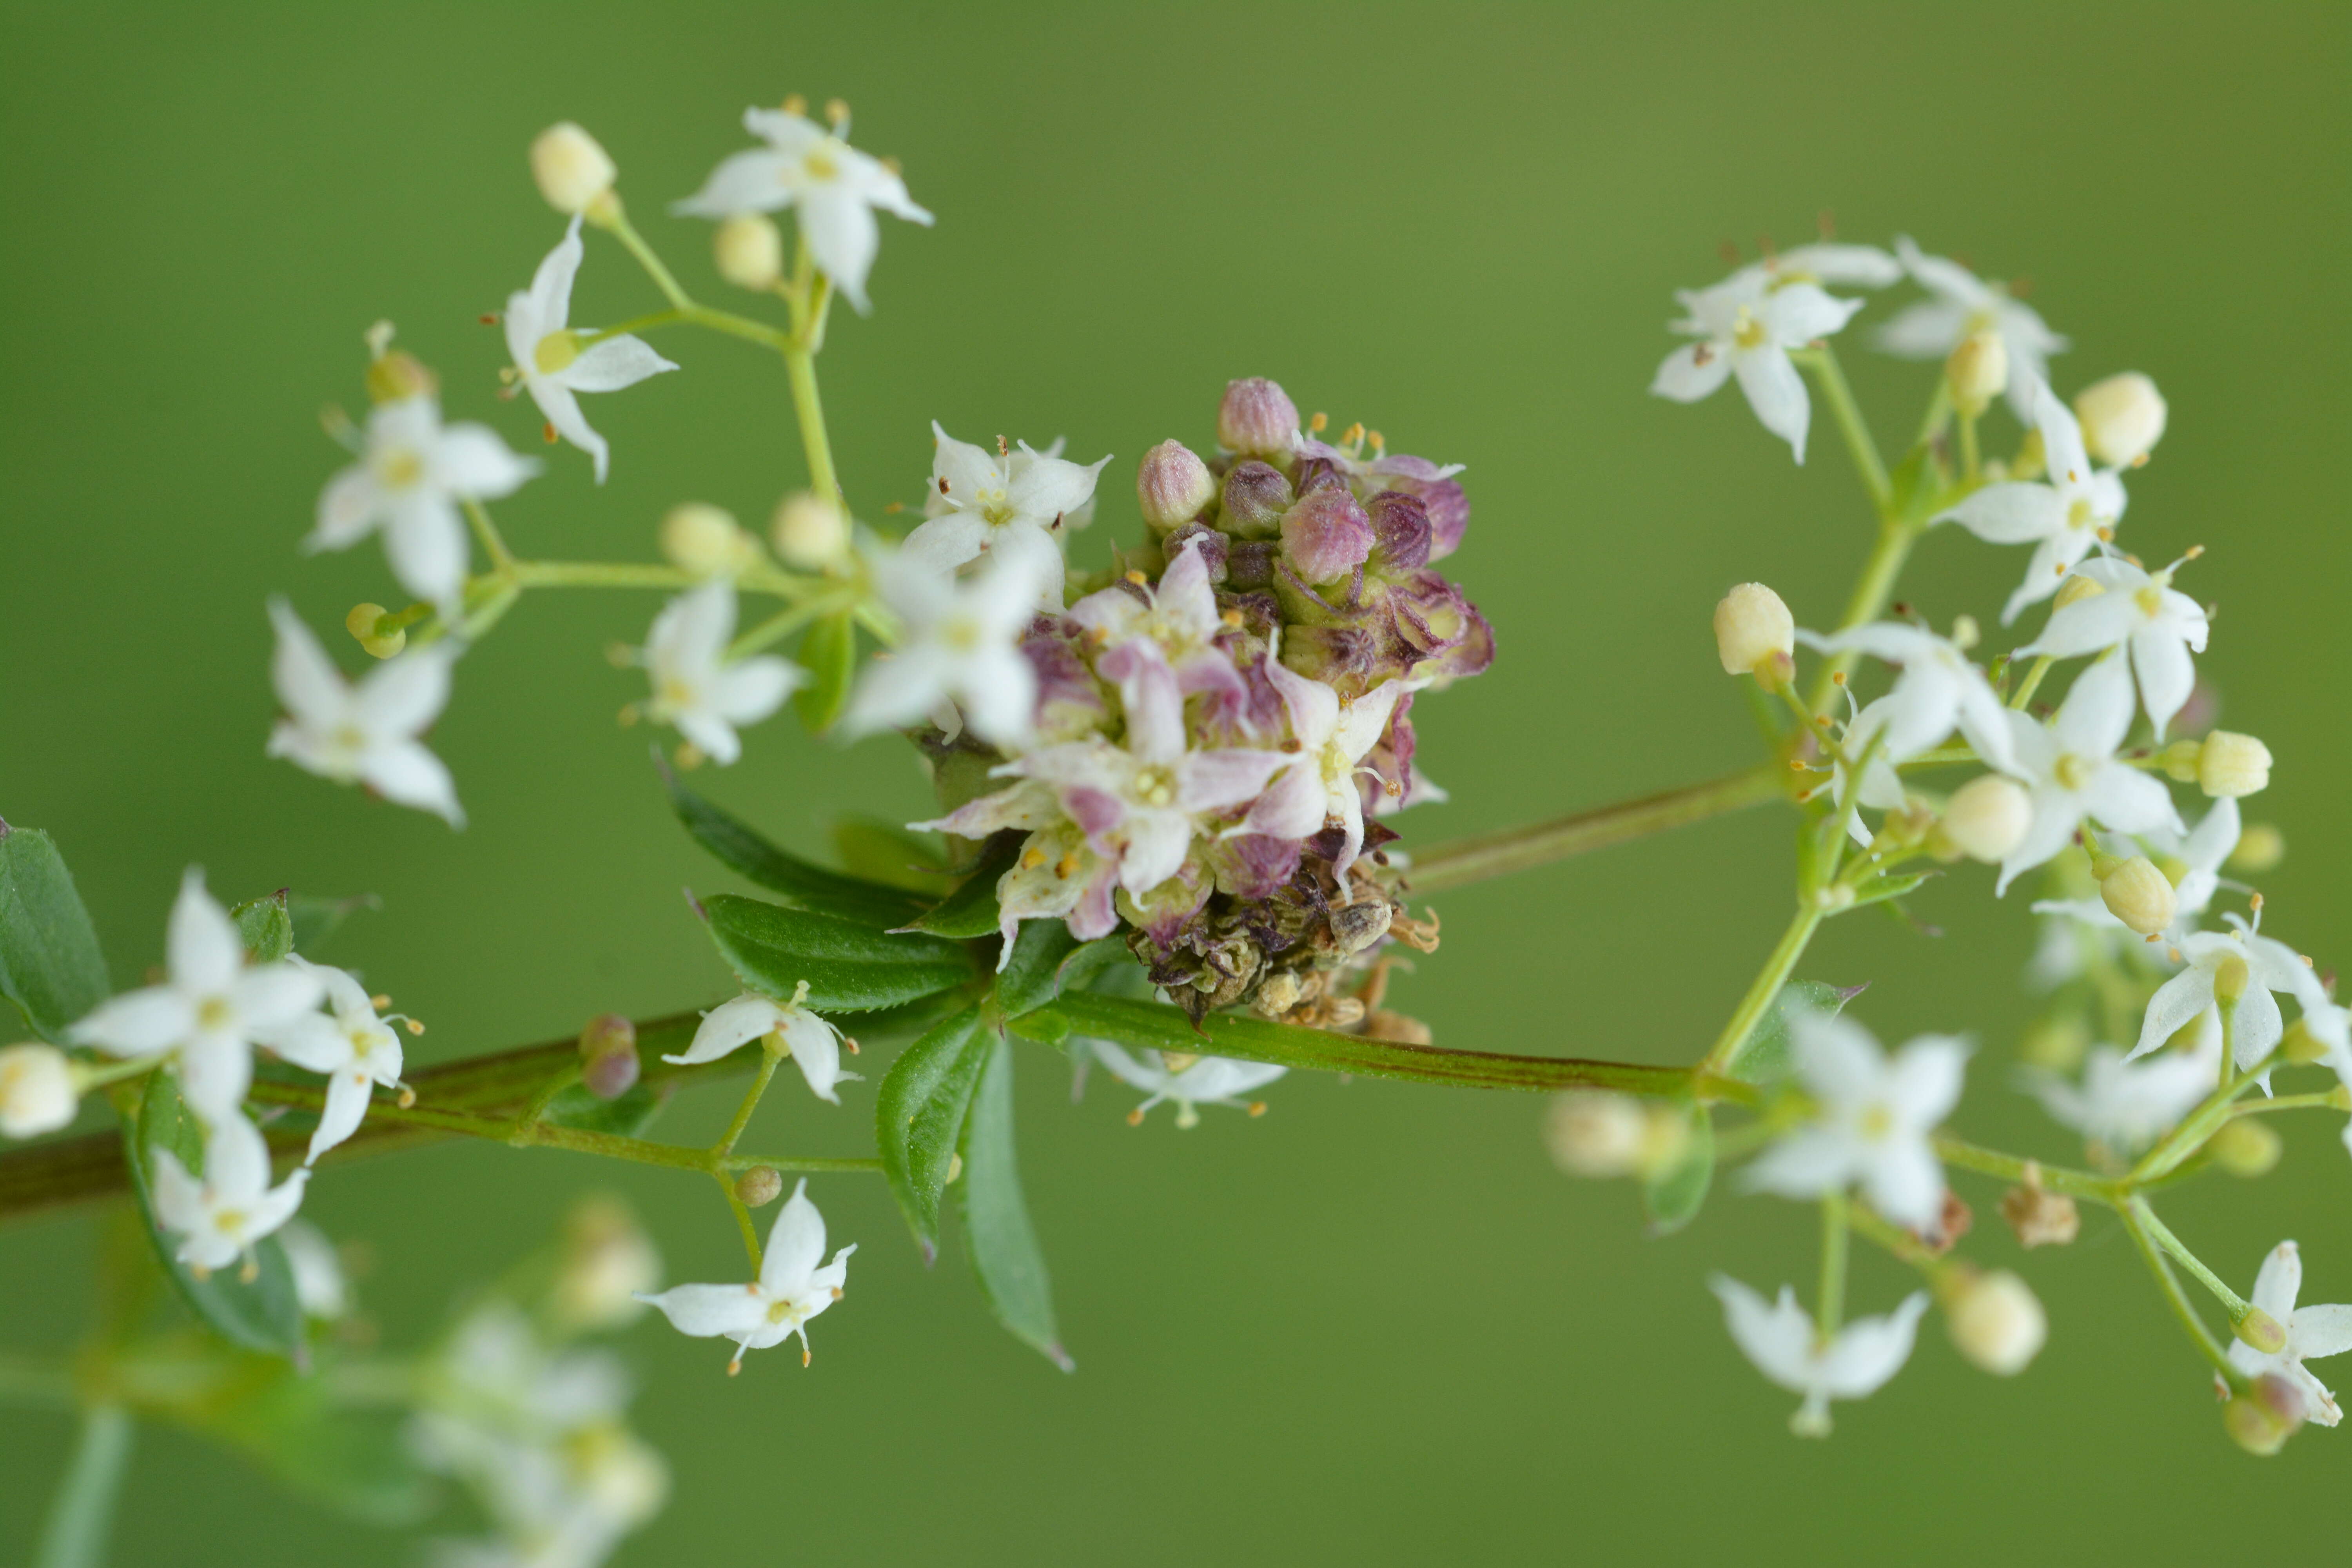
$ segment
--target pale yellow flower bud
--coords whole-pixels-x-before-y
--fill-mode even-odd
[[[1753,674],[1770,685],[1785,678],[1794,646],[1794,622],[1788,606],[1773,590],[1759,582],[1735,585],[1714,609],[1713,625],[1723,670],[1731,675]]]
[[[2106,589],[2093,578],[2077,574],[2071,574],[2064,579],[2053,601],[2053,610],[2063,609],[2082,601],[2103,594]]]
[[[736,574],[758,561],[758,545],[724,510],[705,503],[690,502],[674,507],[662,520],[659,544],[664,554],[673,564],[699,576],[716,576]]]
[[[738,1178],[733,1187],[737,1196],[748,1208],[759,1208],[773,1201],[781,1194],[782,1184],[782,1174],[772,1166],[761,1165],[746,1170]]]
[[[2231,869],[2249,874],[2260,874],[2274,869],[2283,860],[2287,848],[2282,831],[2273,824],[2260,823],[2246,826],[2227,863]]]
[[[2133,931],[2143,936],[2158,935],[2171,925],[2178,909],[2175,886],[2149,858],[2141,855],[2121,862],[2101,880],[2101,897],[2107,910]]]
[[[2089,455],[2111,466],[2119,468],[2142,462],[2165,432],[2168,405],[2151,379],[2140,373],[2125,373],[2104,379],[2079,393],[2073,403]]]
[[[612,1328],[631,1321],[642,1310],[633,1295],[656,1288],[662,1272],[658,1254],[627,1206],[616,1198],[594,1195],[581,1202],[567,1217],[562,1258],[552,1289],[551,1303],[559,1319],[571,1327],[592,1330]]]
[[[532,173],[543,197],[561,214],[578,215],[612,188],[618,171],[610,157],[592,135],[574,122],[564,121],[547,128],[534,141],[530,151]]]
[[[1554,1162],[1566,1173],[1602,1178],[1630,1175],[1643,1167],[1650,1137],[1648,1119],[1641,1104],[1632,1097],[1608,1092],[1578,1090],[1555,1096],[1546,1120],[1545,1139]]]
[[[2242,957],[2233,952],[2225,952],[2215,965],[2213,973],[2213,988],[2216,1001],[2225,1008],[2242,999],[2252,983],[2250,967]]]
[[[2032,820],[2032,800],[2024,787],[2004,775],[1987,773],[1969,782],[1955,792],[1948,801],[1941,823],[1942,834],[1964,854],[1985,864],[2000,862],[2022,840]]]
[[[2196,779],[2208,796],[2239,798],[2258,792],[2267,786],[2273,757],[2263,742],[2250,735],[2217,730],[2206,736],[2199,753]]]
[[[345,626],[367,653],[379,659],[387,659],[401,652],[407,643],[405,628],[396,628],[387,635],[380,635],[376,629],[382,618],[388,613],[383,606],[372,603],[363,603],[354,606],[346,617]]]
[[[2225,1122],[2204,1145],[2204,1151],[2217,1167],[2232,1175],[2246,1179],[2259,1178],[2275,1167],[2283,1153],[2283,1138],[2266,1121],[2242,1116]]]
[[[14,1138],[28,1138],[64,1128],[75,1120],[79,1099],[68,1058],[52,1046],[29,1042],[0,1049],[0,1132]]]
[[[717,271],[725,281],[747,290],[766,291],[782,279],[783,265],[782,239],[777,225],[762,214],[739,214],[721,222],[714,231],[713,243]]]
[[[2285,1330],[2275,1318],[2258,1307],[2249,1306],[2243,1316],[2233,1324],[2233,1331],[2238,1339],[2263,1354],[2274,1354],[2284,1349],[2286,1342]]]
[[[2021,1278],[2010,1270],[2002,1269],[1974,1275],[1959,1287],[1946,1305],[1948,1326],[1954,1345],[1973,1363],[1994,1375],[2011,1376],[2022,1371],[2044,1345],[2047,1332],[2046,1314],[2037,1297]]]
[[[779,556],[789,564],[805,571],[821,571],[842,561],[851,544],[848,522],[838,507],[829,500],[803,491],[788,496],[779,506],[771,531]]]
[[[1947,360],[1946,374],[1955,405],[1972,417],[1982,412],[2005,387],[2009,379],[2010,361],[2004,340],[1995,329],[1981,328],[1963,339]]]
[[[2224,1426],[2231,1438],[2249,1452],[2263,1458],[2276,1454],[2307,1418],[2301,1392],[2278,1373],[2267,1373],[2255,1380],[2248,1392],[2232,1397],[2224,1407]]]
[[[2313,1034],[2305,1018],[2299,1018],[2285,1028],[2280,1045],[2284,1059],[2291,1064],[2300,1066],[2315,1065],[2327,1059],[2329,1048]]]

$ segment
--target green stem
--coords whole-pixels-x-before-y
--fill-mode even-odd
[[[713,1161],[722,1161],[730,1153],[742,1134],[773,1078],[782,1058],[779,1052],[762,1044],[761,1062],[749,1090],[726,1131],[709,1152]]]
[[[2214,1273],[2158,1217],[2144,1197],[2133,1196],[2126,1202],[2126,1212],[2163,1250],[2173,1258],[2221,1304],[2233,1325],[2244,1319],[2252,1307]]]
[[[1977,416],[1964,409],[1958,413],[1959,440],[1962,464],[1961,482],[1964,487],[1973,489],[1979,482],[1981,473]]]
[[[1864,1204],[1848,1202],[1847,1219],[1849,1229],[1877,1245],[1897,1259],[1918,1269],[1933,1284],[1941,1284],[1949,1267],[1916,1236],[1888,1221]]]
[[[1407,886],[1419,894],[1441,891],[1542,865],[1786,796],[1786,768],[1775,764],[1745,771],[1728,777],[1527,826],[1441,843],[1413,854],[1406,877]]]
[[[809,470],[812,491],[846,508],[846,502],[835,474],[812,353],[802,348],[787,348],[783,354]]]
[[[1843,1189],[1825,1194],[1822,1199],[1822,1245],[1821,1280],[1816,1310],[1816,1333],[1824,1344],[1835,1334],[1842,1322],[1848,1261],[1848,1201]]]
[[[1727,1069],[1735,1053],[1751,1034],[1781,989],[1824,916],[1822,909],[1809,899],[1799,910],[1717,1041],[1697,1068],[1702,1073],[1721,1073]]]
[[[494,572],[502,572],[513,563],[514,558],[486,508],[477,500],[468,497],[461,499],[461,505],[469,524],[491,563]],[[383,634],[380,617],[379,635]]]
[[[1937,1157],[1946,1163],[2013,1183],[2026,1183],[2030,1164],[2040,1185],[2053,1191],[2115,1206],[2127,1200],[2130,1181],[2111,1181],[2084,1171],[2032,1162],[1975,1145],[1948,1133],[1939,1132],[1931,1140]]]
[[[116,1499],[130,1458],[134,1430],[130,1415],[119,1405],[101,1404],[88,1407],[78,1441],[53,1503],[34,1561],[35,1568],[97,1568],[103,1563]]]
[[[1839,630],[1850,629],[1875,620],[1886,605],[1919,531],[1900,518],[1883,521],[1878,538],[1850,597]],[[1837,676],[1850,672],[1860,656],[1850,650],[1835,654],[1816,679],[1809,705],[1816,713],[1826,710]]]
[[[2275,1051],[2246,1074],[2216,1089],[2135,1165],[2125,1179],[2126,1185],[2137,1186],[2160,1177],[2201,1147],[2230,1115],[2231,1104],[2257,1082],[2262,1074],[2280,1064],[2283,1053]],[[2225,1043],[2225,1055],[2231,1047]]]
[[[2222,1035],[2218,1089],[2226,1093],[2231,1088],[2235,1074],[2236,1021],[2240,1006],[2233,1001],[2219,1006]]]
[[[1832,348],[1824,342],[1791,355],[1812,369],[1858,474],[1874,507],[1883,517],[1890,507],[1893,493],[1888,473]]]
[[[638,262],[674,308],[682,312],[698,309],[678,284],[666,266],[634,228],[617,201],[613,201],[608,211],[600,211],[594,221],[614,236]]]
[[[2201,1321],[2144,1225],[2145,1205],[2135,1203],[2119,1211],[2125,1226],[2158,1283],[2160,1291],[2192,1341],[2233,1389],[2242,1388],[2244,1380],[2230,1362],[2226,1352]]]
[[[2037,658],[2009,702],[2009,708],[2017,710],[2024,710],[2054,662],[2052,656],[2044,655]]]
[[[670,325],[690,325],[702,327],[779,351],[786,350],[794,342],[792,334],[754,319],[690,302],[684,305],[626,321],[614,326],[581,334],[583,348],[618,336]]]

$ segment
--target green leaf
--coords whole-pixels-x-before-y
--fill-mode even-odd
[[[745,824],[685,787],[664,770],[676,814],[693,837],[719,860],[747,879],[776,893],[794,907],[881,929],[902,925],[923,910],[925,900],[902,889],[881,886],[824,868],[776,847]]]
[[[846,702],[856,662],[856,633],[852,612],[844,610],[814,622],[803,637],[797,660],[812,679],[793,697],[795,708],[804,725],[814,733],[830,730]]]
[[[704,901],[709,930],[722,956],[748,985],[780,999],[792,999],[799,982],[810,986],[805,1005],[817,1012],[877,1010],[912,1001],[972,980],[971,953],[961,944],[919,933],[893,933],[818,914],[732,895],[716,895]]]
[[[1790,1070],[1789,1037],[1790,1021],[1801,1013],[1816,1012],[1835,1016],[1862,987],[1841,989],[1821,982],[1797,980],[1785,983],[1748,1036],[1733,1052],[1726,1067],[1726,1076],[1760,1086],[1786,1076]]]
[[[1707,1193],[1715,1163],[1715,1150],[1710,1112],[1705,1105],[1688,1101],[1681,1108],[1685,1119],[1686,1137],[1679,1159],[1644,1184],[1644,1202],[1651,1235],[1669,1235],[1684,1227],[1697,1213]]]
[[[1064,1372],[1073,1371],[1075,1364],[1062,1346],[1052,1302],[1050,1279],[1021,1189],[1015,1154],[1013,1048],[1007,1040],[994,1038],[963,1131],[961,1197],[967,1243],[975,1271],[1000,1321],[1013,1334],[1043,1353]]]
[[[1059,919],[1035,919],[1023,922],[994,986],[999,1010],[1006,1018],[1016,1018],[1054,1000],[1060,993],[1063,964],[1078,945]]]
[[[294,931],[288,890],[281,888],[277,892],[235,906],[230,912],[247,949],[249,961],[257,964],[283,961],[294,949]]]
[[[66,867],[47,833],[36,829],[10,828],[0,821],[0,994],[14,1003],[38,1036],[63,1046],[68,1026],[89,1014],[110,994],[111,987],[94,930]]]
[[[429,1509],[434,1494],[414,1458],[403,1413],[336,1407],[325,1377],[299,1375],[292,1367],[278,1363],[275,1372],[241,1386],[229,1402],[208,1412],[204,1426],[247,1452],[280,1481],[345,1515],[374,1524],[395,1527],[418,1521]]]
[[[373,894],[364,894],[337,899],[310,895],[292,895],[288,902],[294,951],[307,957],[314,956],[316,948],[332,936],[353,912],[381,909],[381,901]]]
[[[626,1137],[638,1137],[646,1131],[667,1102],[666,1089],[642,1081],[610,1101],[600,1099],[583,1084],[573,1084],[558,1092],[541,1112],[542,1120],[565,1127]]]
[[[1877,877],[1865,879],[1857,889],[1853,909],[1906,897],[1932,877],[1940,876],[1941,872],[1930,871]]]
[[[1056,994],[1093,989],[1105,974],[1133,956],[1125,938],[1112,934],[1088,942],[1073,950],[1062,960],[1057,978]],[[1142,972],[1139,963],[1130,972],[1139,977]]]
[[[139,1110],[125,1127],[126,1155],[134,1194],[159,1261],[186,1303],[202,1321],[236,1346],[276,1355],[290,1357],[301,1342],[302,1321],[290,1267],[276,1237],[263,1238],[253,1249],[257,1273],[249,1283],[235,1269],[214,1271],[200,1279],[176,1258],[176,1243],[159,1227],[152,1201],[152,1149],[169,1149],[193,1174],[204,1168],[202,1127],[182,1101],[174,1080],[165,1072],[150,1073]]]
[[[920,894],[926,900],[935,900],[950,891],[957,882],[941,847],[931,836],[916,833],[878,819],[851,816],[835,822],[830,832],[836,857],[849,872],[866,880]]]
[[[1009,834],[993,842],[978,865],[954,891],[911,923],[910,928],[947,937],[969,939],[995,935],[1001,929],[997,884],[1021,853],[1021,838]]]
[[[940,1200],[977,1080],[997,1038],[982,1026],[980,1008],[976,1005],[965,1008],[920,1037],[901,1054],[879,1087],[877,1103],[877,1147],[887,1178],[927,1264],[936,1257]]]

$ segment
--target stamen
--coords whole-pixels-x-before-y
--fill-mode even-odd
[[[781,106],[782,112],[795,116],[804,116],[808,107],[806,98],[799,93],[793,93],[786,98]]]
[[[425,1032],[425,1026],[420,1021],[414,1018],[409,1018],[403,1021],[406,1031],[413,1037],[417,1037]]]
[[[551,421],[544,424],[542,429],[543,441],[549,445],[556,444],[559,439],[559,434]]]
[[[1328,415],[1318,411],[1312,416],[1308,423],[1309,434],[1319,435],[1327,428],[1328,422]]]

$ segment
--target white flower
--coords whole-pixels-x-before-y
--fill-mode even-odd
[[[306,1318],[331,1321],[346,1316],[351,1307],[351,1293],[339,1254],[333,1243],[316,1226],[299,1218],[283,1226],[278,1234],[289,1263],[298,1303]]]
[[[2217,1082],[2220,1035],[2218,1027],[2200,1037],[2197,1050],[2166,1052],[2147,1061],[2136,1063],[2115,1047],[2104,1045],[2090,1047],[2079,1084],[2054,1074],[2035,1073],[2027,1079],[2032,1092],[2054,1120],[2116,1154],[2129,1156],[2149,1146],[2213,1090]]]
[[[278,635],[272,667],[273,685],[288,713],[272,731],[267,755],[289,759],[306,770],[335,781],[362,783],[387,800],[435,813],[457,827],[465,820],[447,768],[417,737],[437,719],[447,700],[456,647],[447,641],[405,652],[383,662],[356,683],[348,682],[301,619],[282,599],[273,599],[268,608]]]
[[[727,766],[741,755],[737,727],[759,722],[775,712],[790,693],[806,680],[805,672],[779,656],[762,655],[731,660],[726,657],[738,616],[732,584],[720,578],[671,600],[656,616],[640,659],[648,672],[652,693],[645,713],[653,721],[670,724],[715,763]]]
[[[2176,929],[2185,930],[2208,909],[2220,886],[2220,870],[2236,848],[2242,831],[2241,811],[2235,797],[2223,797],[2215,801],[2196,827],[2184,835],[2163,826],[2144,831],[2137,836],[2169,875],[2179,867],[2175,890],[2177,904]]]
[[[2129,560],[2110,556],[2090,560],[2075,567],[2074,574],[2097,584],[2102,591],[2056,609],[2041,637],[2018,651],[2018,656],[2077,657],[2126,646],[2139,682],[2142,702],[2160,742],[2170,721],[2189,699],[2195,679],[2191,652],[2203,652],[2209,635],[2205,609],[2169,585],[2181,561],[2153,575]]]
[[[843,1293],[847,1259],[857,1248],[853,1245],[840,1249],[820,1268],[826,1233],[821,1214],[805,1196],[805,1178],[780,1211],[770,1234],[757,1282],[745,1285],[691,1284],[637,1298],[661,1310],[677,1330],[692,1337],[727,1337],[740,1346],[730,1371],[740,1368],[743,1351],[768,1348],[796,1333],[803,1342],[804,1365],[810,1358],[804,1323],[827,1309]]]
[[[719,1059],[752,1040],[780,1037],[782,1055],[788,1055],[799,1068],[813,1093],[830,1103],[839,1104],[836,1084],[845,1079],[856,1081],[859,1076],[841,1070],[839,1032],[828,1021],[803,1006],[809,986],[803,981],[789,1003],[749,992],[706,1013],[685,1053],[663,1057],[666,1063],[695,1065]]]
[[[1840,331],[1864,301],[1835,299],[1811,282],[1773,282],[1761,269],[1748,269],[1706,290],[1676,292],[1687,314],[1671,329],[1700,339],[1670,354],[1659,368],[1650,390],[1653,394],[1687,404],[1707,396],[1736,373],[1750,405],[1768,431],[1790,442],[1797,461],[1802,463],[1810,416],[1810,396],[1788,353]]]
[[[163,984],[115,996],[70,1027],[71,1041],[126,1058],[177,1051],[176,1068],[184,1099],[209,1126],[234,1119],[251,1080],[251,1045],[263,1032],[297,1018],[318,1005],[324,987],[315,975],[289,962],[247,966],[243,941],[226,910],[206,892],[200,869],[187,870],[167,928],[167,979]]]
[[[1139,1125],[1149,1110],[1166,1100],[1178,1104],[1177,1127],[1187,1130],[1198,1125],[1198,1104],[1230,1106],[1257,1114],[1264,1107],[1239,1098],[1283,1077],[1287,1069],[1280,1066],[1209,1056],[1171,1058],[1156,1049],[1144,1048],[1135,1057],[1112,1042],[1092,1039],[1086,1042],[1109,1072],[1149,1096],[1129,1116],[1129,1122]]]
[[[2287,1239],[2273,1249],[2261,1266],[2251,1299],[2252,1305],[2274,1318],[2287,1333],[2283,1350],[2266,1353],[2234,1339],[2227,1352],[2232,1366],[2250,1379],[2274,1373],[2285,1379],[2304,1398],[2306,1418],[2321,1426],[2335,1426],[2343,1415],[2332,1394],[2304,1363],[2352,1350],[2352,1305],[2335,1304],[2296,1308],[2303,1271],[2296,1243]]]
[[[2012,410],[2021,421],[2032,416],[2034,386],[2047,379],[2047,358],[2070,347],[2067,339],[2050,331],[2037,312],[2013,298],[2005,285],[1986,283],[1956,261],[1927,255],[1906,236],[1896,240],[1896,252],[1912,276],[1936,298],[1909,306],[1877,330],[1876,345],[1884,352],[1911,359],[1942,359],[1974,331],[1990,327],[2000,335],[2009,363],[2008,397]]]
[[[2275,1047],[2284,1034],[2284,1021],[2273,994],[2292,994],[2308,1010],[2327,1006],[2328,999],[2310,963],[2284,943],[2259,935],[2259,929],[2233,914],[2226,917],[2235,929],[2229,932],[2200,932],[2183,937],[2176,946],[2187,967],[2158,988],[2148,1002],[2139,1039],[2131,1054],[2134,1058],[2152,1051],[2206,1009],[2217,1006],[2221,977],[2242,987],[2231,1028],[2236,1067],[2249,1071]]]
[[[2033,819],[2023,839],[2003,862],[1995,891],[2000,894],[2019,873],[2049,860],[2065,847],[2085,817],[2121,833],[2141,833],[2160,829],[2183,830],[2168,789],[2157,779],[2114,756],[2130,726],[2135,698],[2126,661],[2108,657],[2086,668],[2076,679],[2047,729],[2024,713],[2010,710],[2014,752],[2022,773],[2032,784]]]
[[[675,213],[722,219],[745,212],[770,212],[791,206],[796,209],[801,233],[815,263],[861,313],[869,309],[864,286],[879,243],[874,208],[928,226],[933,215],[913,203],[898,174],[888,164],[845,144],[846,120],[836,133],[825,131],[799,114],[755,108],[745,110],[743,126],[769,146],[734,153],[722,162],[696,195],[673,205]]]
[[[287,962],[316,976],[324,988],[326,1013],[310,1013],[255,1032],[255,1039],[298,1067],[329,1077],[323,1106],[305,1162],[313,1165],[323,1153],[348,1139],[362,1121],[375,1086],[399,1088],[404,1061],[398,1033],[378,1015],[369,993],[347,972],[292,956]]]
[[[411,592],[454,616],[467,575],[467,542],[459,500],[492,500],[509,494],[540,470],[537,460],[518,456],[488,426],[471,422],[444,426],[436,400],[431,395],[417,395],[376,405],[368,420],[362,460],[333,476],[320,498],[315,527],[304,544],[310,551],[345,549],[381,527],[394,575]]]
[[[508,348],[522,383],[551,426],[568,441],[593,456],[596,481],[601,484],[607,474],[609,455],[607,442],[586,423],[574,395],[616,391],[677,367],[635,335],[610,336],[587,346],[568,326],[572,283],[583,257],[580,216],[573,216],[562,241],[540,265],[530,289],[510,295],[503,320]]]
[[[1875,288],[1889,287],[1906,276],[1901,260],[1876,246],[1820,242],[1774,253],[1750,268],[1779,287],[1798,283]]]
[[[150,1151],[153,1164],[152,1195],[158,1225],[183,1238],[175,1257],[194,1270],[206,1271],[226,1268],[286,1223],[298,1210],[310,1171],[299,1167],[274,1189],[269,1184],[270,1160],[263,1135],[241,1115],[232,1110],[210,1124],[205,1131],[203,1177],[193,1176],[170,1150],[156,1146]]]
[[[1769,1381],[1803,1396],[1803,1403],[1790,1419],[1790,1431],[1801,1436],[1826,1436],[1831,1429],[1830,1401],[1859,1399],[1877,1391],[1903,1366],[1913,1348],[1917,1322],[1931,1302],[1927,1291],[1915,1291],[1889,1316],[1853,1320],[1823,1342],[1816,1332],[1813,1319],[1798,1305],[1793,1289],[1784,1284],[1776,1302],[1769,1304],[1759,1293],[1738,1280],[1716,1274],[1709,1283],[1724,1305],[1727,1328],[1738,1346]]]
[[[1069,616],[1100,639],[1105,650],[1097,662],[1100,673],[1121,685],[1124,699],[1131,702],[1139,661],[1155,656],[1174,671],[1183,694],[1213,693],[1236,718],[1246,700],[1246,687],[1232,658],[1214,640],[1224,628],[1202,547],[1198,539],[1188,539],[1153,587],[1119,584],[1087,595],[1070,607]]]
[[[1363,818],[1359,774],[1374,771],[1362,764],[1388,728],[1398,700],[1415,687],[1392,679],[1353,700],[1343,700],[1333,688],[1294,672],[1281,663],[1276,650],[1270,647],[1265,660],[1265,673],[1284,700],[1297,751],[1278,757],[1280,769],[1237,831],[1282,838],[1303,838],[1321,831],[1328,822],[1337,821],[1343,829],[1343,843],[1332,867],[1345,902],[1351,886],[1348,874],[1362,846]]]
[[[1034,451],[1025,442],[992,456],[982,447],[951,438],[934,420],[935,457],[927,509],[930,515],[907,537],[902,549],[910,556],[947,574],[993,550],[1021,551],[1035,557],[1040,607],[1052,612],[1062,609],[1064,569],[1061,537],[1066,518],[1091,507],[1098,472],[1110,459],[1109,456],[1086,466]]]
[[[2093,469],[2075,416],[2045,384],[2033,384],[2030,405],[2043,444],[2047,482],[2011,481],[1986,485],[1930,521],[1955,521],[1988,542],[2036,544],[2022,583],[2004,606],[2003,625],[2012,624],[2025,607],[2054,595],[2067,572],[2124,516],[2127,497],[2116,471]]]
[[[2000,772],[2018,773],[2007,711],[1985,676],[1952,640],[1923,628],[1894,621],[1858,626],[1826,636],[1801,630],[1795,635],[1809,647],[1825,652],[1858,651],[1900,667],[1902,672],[1885,696],[1870,706],[1879,716],[1867,733],[1848,735],[1848,748],[1854,755],[1881,727],[1886,735],[1879,755],[1887,763],[1900,763],[1942,743],[1957,727],[1985,764]]]
[[[1958,1037],[1918,1036],[1888,1058],[1866,1028],[1842,1017],[1808,1013],[1791,1024],[1792,1053],[1798,1078],[1817,1103],[1817,1120],[1780,1141],[1748,1167],[1743,1179],[1748,1187],[1792,1197],[1816,1197],[1859,1182],[1873,1206],[1890,1220],[1925,1233],[1938,1224],[1947,1185],[1929,1136],[1958,1100],[1969,1047]]]
[[[23,1043],[0,1048],[0,1134],[22,1140],[69,1126],[78,1113],[79,1097],[70,1059],[54,1047],[39,1043]]]
[[[852,735],[921,721],[944,700],[955,701],[974,734],[1001,748],[1016,749],[1027,743],[1034,731],[1037,676],[1018,645],[1035,616],[1043,562],[1033,552],[1018,552],[994,557],[979,574],[962,583],[902,552],[883,559],[874,567],[878,589],[887,605],[905,623],[907,634],[899,647],[867,666],[842,719]]]

